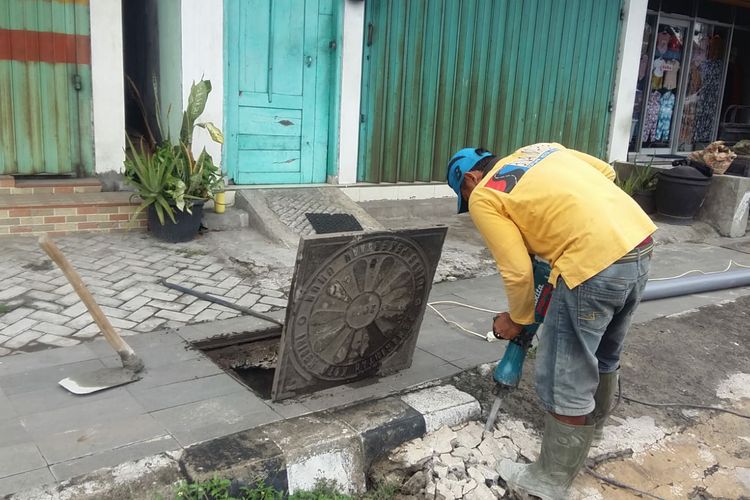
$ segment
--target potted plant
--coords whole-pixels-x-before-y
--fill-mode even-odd
[[[618,174],[617,181],[618,186],[635,200],[642,209],[648,214],[652,214],[656,212],[656,207],[654,194],[657,183],[658,177],[651,167],[653,161],[653,157],[648,165],[634,165],[630,173],[623,179]]]
[[[202,80],[193,84],[183,116],[179,139],[176,143],[172,142],[168,133],[163,141],[147,144],[140,140],[137,147],[128,139],[129,150],[126,156],[124,177],[142,201],[133,215],[133,221],[142,211],[147,210],[149,230],[158,238],[170,242],[190,241],[199,230],[202,218],[203,204],[217,192],[223,190],[223,182],[219,168],[204,148],[196,159],[192,151],[193,133],[196,126],[206,129],[214,142],[223,144],[223,134],[212,122],[197,123],[197,120],[203,112],[211,87],[210,81]],[[157,102],[157,123],[161,132]]]

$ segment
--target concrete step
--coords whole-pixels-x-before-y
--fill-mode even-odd
[[[26,234],[48,234],[56,236],[78,232],[105,232],[119,230],[144,229],[146,225],[146,216],[143,212],[131,226],[129,222],[139,203],[138,199],[131,199],[132,192],[92,192],[82,193],[0,194],[0,236]]]

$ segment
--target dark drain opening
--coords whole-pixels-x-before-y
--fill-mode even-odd
[[[238,336],[233,339],[224,339],[210,343],[199,344],[195,346],[202,351],[216,364],[231,376],[265,400],[271,399],[273,381],[277,364],[281,333],[280,329],[272,331],[265,331],[261,338],[253,338],[249,341],[247,335]]]

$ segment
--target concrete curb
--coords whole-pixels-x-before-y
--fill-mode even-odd
[[[342,491],[357,493],[365,491],[367,471],[373,462],[401,444],[445,425],[451,426],[479,418],[481,409],[477,399],[449,385],[424,389],[411,393],[358,404],[347,408],[326,411],[274,423],[190,446],[183,451],[169,452],[107,468],[66,481],[55,487],[42,487],[6,496],[8,500],[64,499],[89,500],[104,498],[113,499],[152,499],[159,495],[169,499],[172,486],[180,480],[203,481],[216,476],[252,484],[261,480],[277,488],[293,492],[313,488],[319,479],[335,480]]]

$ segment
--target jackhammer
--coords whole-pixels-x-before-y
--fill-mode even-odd
[[[534,323],[523,327],[522,331],[513,339],[509,343],[503,356],[493,373],[493,378],[495,385],[493,392],[495,398],[486,423],[484,429],[485,434],[492,431],[497,415],[503,400],[508,394],[518,387],[521,378],[523,366],[526,356],[539,327],[543,323],[551,297],[553,289],[552,285],[548,282],[551,269],[547,262],[532,258],[535,295],[535,304]]]

